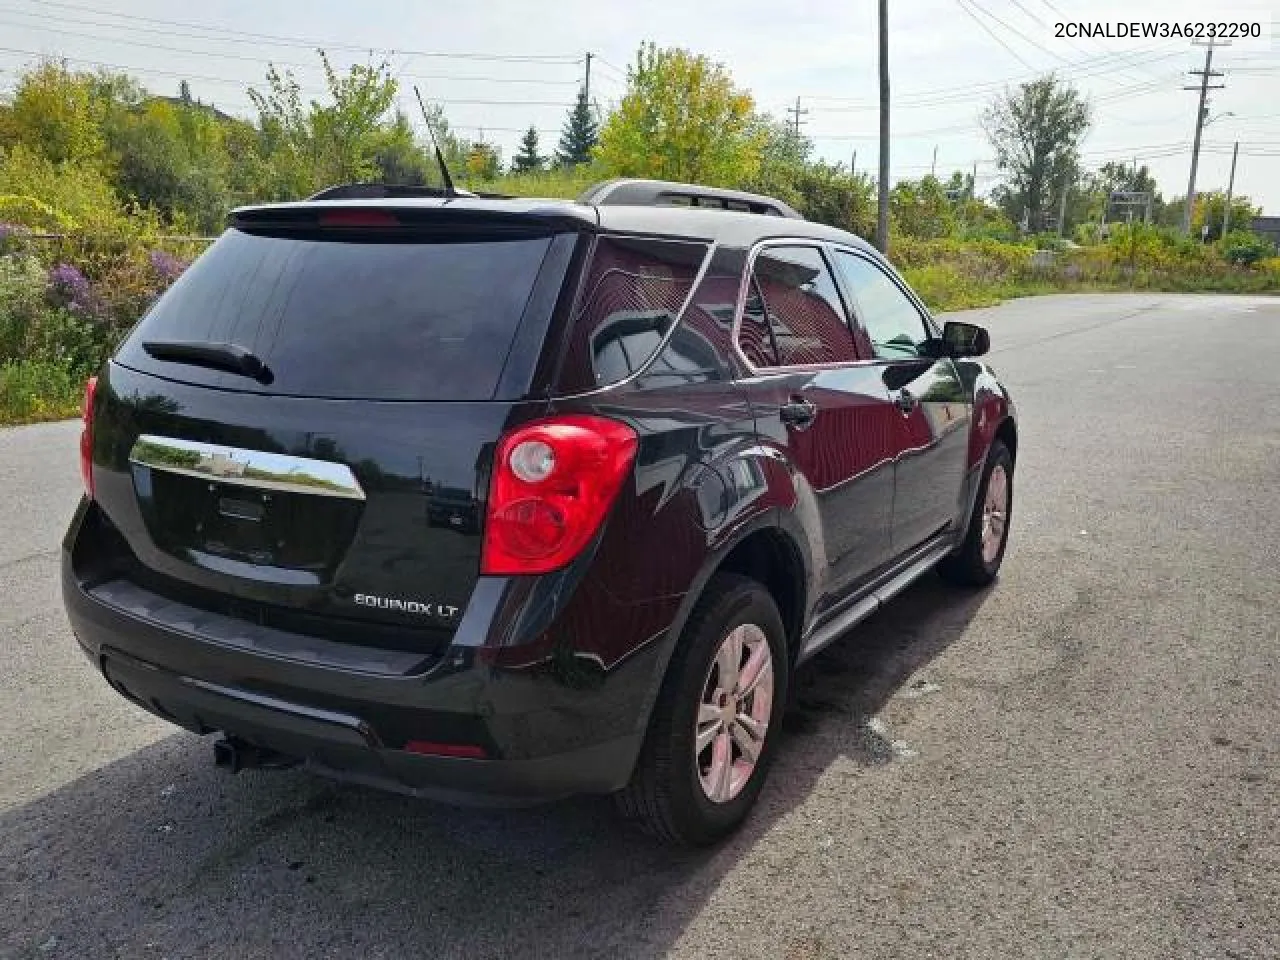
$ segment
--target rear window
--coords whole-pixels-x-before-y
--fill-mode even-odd
[[[275,394],[343,399],[408,400],[484,400],[492,398],[551,240],[547,236],[487,239],[373,242],[250,234],[234,229],[227,231],[155,304],[120,350],[117,360],[128,366],[182,381]],[[188,364],[154,359],[141,347],[148,340],[223,342],[249,349],[267,364],[275,379],[266,387],[251,379]]]

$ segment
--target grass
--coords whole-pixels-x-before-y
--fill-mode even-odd
[[[20,360],[0,365],[0,425],[10,425],[66,419],[78,416],[84,393],[84,379],[61,364],[40,361]]]

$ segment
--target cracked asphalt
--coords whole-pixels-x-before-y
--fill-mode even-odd
[[[672,853],[619,825],[605,800],[585,799],[525,811],[465,811],[329,783],[298,771],[225,775],[212,768],[210,744],[150,718],[112,693],[76,650],[59,604],[56,548],[79,491],[75,423],[0,430],[0,957],[337,957],[724,957],[811,960],[849,957],[1280,958],[1280,299],[1139,294],[1042,297],[967,314],[992,329],[993,363],[1014,392],[1022,422],[1012,537],[1002,577],[992,590],[965,594],[928,577],[822,656],[800,679],[799,703],[786,720],[783,747],[757,814],[732,841],[712,852]]]

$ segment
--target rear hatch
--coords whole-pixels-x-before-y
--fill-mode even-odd
[[[326,638],[428,652],[447,645],[478,576],[484,503],[492,450],[504,429],[545,409],[535,387],[540,351],[570,273],[585,219],[435,208],[311,207],[262,208],[243,215],[147,313],[100,377],[94,431],[95,500],[117,551],[113,571],[154,592],[208,610]]]

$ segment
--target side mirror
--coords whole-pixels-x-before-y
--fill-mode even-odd
[[[979,325],[958,321],[947,321],[944,327],[942,338],[948,353],[953,357],[975,357],[985,355],[990,350],[990,338],[987,330]]]

